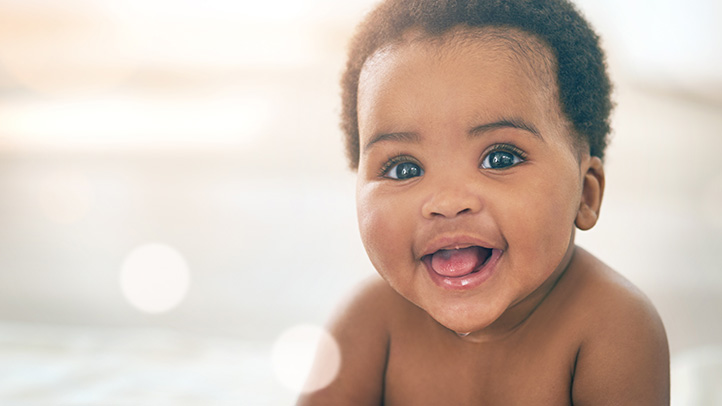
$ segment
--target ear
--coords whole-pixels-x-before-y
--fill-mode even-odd
[[[598,219],[605,185],[605,177],[603,164],[600,158],[592,156],[582,168],[586,168],[583,178],[581,200],[575,223],[578,228],[582,230],[589,230],[595,225]]]

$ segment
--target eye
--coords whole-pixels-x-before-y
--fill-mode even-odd
[[[524,161],[521,151],[512,151],[505,149],[495,149],[486,155],[481,165],[483,169],[505,169],[518,164]]]
[[[394,164],[393,161],[388,164],[390,167],[384,171],[384,176],[388,178],[400,180],[404,180],[420,176],[422,176],[424,173],[423,169],[417,164],[413,162],[405,161]]]

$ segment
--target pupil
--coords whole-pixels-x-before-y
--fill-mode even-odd
[[[499,151],[501,152],[496,152],[491,156],[491,160],[490,164],[492,168],[501,168],[510,166],[514,163],[514,159],[511,153],[505,152]]]
[[[419,176],[419,167],[412,163],[404,163],[399,165],[397,169],[397,176],[401,179],[409,178]]]

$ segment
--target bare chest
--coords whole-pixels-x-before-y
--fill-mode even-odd
[[[385,380],[385,405],[440,405],[447,404],[460,405],[508,406],[519,405],[571,405],[570,397],[575,355],[575,350],[564,343],[550,342],[543,339],[536,342],[532,339],[513,340],[507,343],[470,344],[451,340],[440,340],[434,337],[418,338],[410,340],[395,340],[390,348]]]

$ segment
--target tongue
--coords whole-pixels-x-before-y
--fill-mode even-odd
[[[468,248],[449,250],[440,250],[433,254],[431,258],[431,266],[434,271],[442,276],[451,277],[457,277],[466,275],[472,273],[483,260],[482,248],[477,246],[473,246]]]

